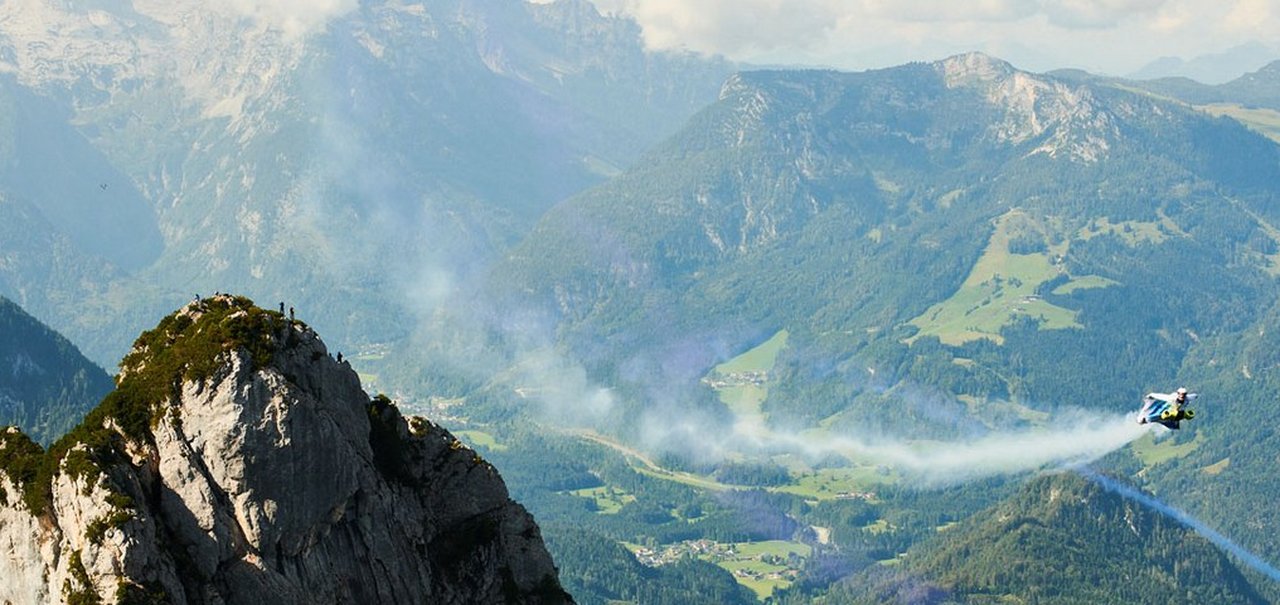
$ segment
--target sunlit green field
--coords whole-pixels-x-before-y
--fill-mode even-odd
[[[1193,440],[1183,443],[1175,443],[1173,438],[1166,438],[1158,441],[1153,434],[1148,434],[1133,442],[1131,446],[1133,452],[1146,467],[1154,466],[1189,454],[1196,450],[1203,443],[1203,433],[1197,433]]]
[[[769,393],[767,387],[748,384],[741,385],[727,386],[717,389],[720,400],[732,411],[739,416],[759,414],[763,403]]]
[[[592,487],[566,492],[576,496],[592,499],[595,503],[597,514],[617,514],[625,504],[635,501],[636,497],[622,489],[606,486]]]
[[[801,557],[809,557],[813,549],[804,543],[775,540],[763,542],[735,543],[728,545],[733,555],[714,555],[703,558],[711,561],[733,574],[738,582],[752,590],[762,600],[772,595],[775,588],[785,588],[791,584],[795,569],[785,563],[791,554]]]
[[[1052,293],[1058,295],[1067,295],[1077,290],[1108,287],[1119,283],[1112,280],[1098,276],[1089,275],[1074,279],[1053,289]]]
[[[789,334],[786,330],[781,330],[765,342],[715,367],[708,377],[722,402],[739,417],[759,416],[762,404],[768,395],[767,374],[775,365],[778,354],[786,345]]]
[[[452,432],[456,437],[474,449],[477,447],[494,451],[505,451],[507,446],[498,442],[492,434],[478,430],[460,430]]]
[[[831,500],[844,497],[857,497],[862,494],[873,493],[877,486],[892,484],[899,480],[898,474],[894,471],[873,466],[858,466],[849,468],[828,468],[800,475],[790,484],[771,488],[772,491],[794,494],[810,500]]]
[[[1237,104],[1221,103],[1197,106],[1197,108],[1216,116],[1227,116],[1243,124],[1247,127],[1280,143],[1280,113],[1273,109],[1259,108],[1246,108]]]
[[[715,367],[713,372],[725,375],[736,372],[753,371],[767,371],[773,367],[779,353],[786,345],[789,335],[788,330],[782,330],[763,343]]]
[[[957,345],[984,338],[1003,343],[1000,330],[1019,316],[1028,316],[1040,320],[1041,329],[1060,329],[1080,327],[1074,311],[1050,304],[1036,295],[1037,287],[1061,273],[1046,253],[1018,254],[1010,252],[1009,244],[1013,236],[1012,224],[1026,220],[1022,212],[1014,210],[1001,218],[984,251],[959,289],[948,299],[932,306],[909,323],[921,329],[916,336],[935,335],[945,344]]]

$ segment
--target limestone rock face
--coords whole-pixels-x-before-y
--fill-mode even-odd
[[[247,300],[223,296],[183,308],[150,344],[146,333],[123,366],[119,387],[176,367],[185,368],[165,399],[147,407],[146,429],[140,438],[126,406],[107,399],[83,426],[43,455],[59,460],[54,473],[23,473],[19,432],[0,433],[0,603],[64,602],[96,596],[101,602],[248,603],[568,603],[532,516],[512,500],[494,468],[444,430],[421,418],[404,418],[386,398],[369,399],[349,365],[332,360],[320,339],[306,326],[252,306]],[[157,339],[173,349],[239,322],[228,333],[257,340],[253,346],[224,346],[208,372],[194,372],[155,351]]]

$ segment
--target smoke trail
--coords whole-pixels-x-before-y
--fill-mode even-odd
[[[972,441],[931,443],[920,445],[862,443],[848,438],[836,438],[826,445],[838,453],[847,452],[895,467],[928,483],[952,484],[988,476],[1014,474],[1052,467],[1063,467],[1091,462],[1121,448],[1148,433],[1152,427],[1135,424],[1131,417],[1118,415],[1103,417],[1064,419],[1053,427],[1012,432],[997,432]]]
[[[1222,534],[1189,515],[1131,487],[1117,482],[1087,469],[1077,469],[1081,475],[1092,480],[1108,490],[1135,501],[1172,519],[1192,529],[1212,542],[1219,547],[1231,553],[1250,567],[1275,581],[1280,583],[1280,570],[1270,564],[1257,555],[1247,550]]]
[[[760,419],[745,421],[741,418],[727,437],[712,443],[706,437],[712,431],[698,430],[699,442],[706,450],[723,456],[729,453],[754,454],[798,454],[815,461],[835,454],[862,464],[881,465],[897,470],[907,479],[933,485],[951,485],[985,477],[1016,474],[1049,468],[1064,468],[1089,463],[1121,448],[1152,431],[1153,425],[1139,425],[1128,415],[1102,415],[1082,410],[1067,410],[1056,413],[1057,420],[1052,427],[994,432],[975,439],[951,441],[912,441],[890,438],[876,439],[847,435],[834,436],[823,432],[787,432],[770,428]],[[677,431],[677,424],[666,418],[661,424],[667,432]]]

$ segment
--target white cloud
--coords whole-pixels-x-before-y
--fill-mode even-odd
[[[602,11],[630,14],[642,26],[647,44],[655,48],[677,48],[724,55],[747,62],[810,64],[849,69],[883,67],[918,60],[936,60],[958,52],[978,50],[1007,59],[1020,67],[1037,71],[1073,66],[1110,74],[1126,74],[1159,57],[1172,56],[1187,58],[1224,51],[1253,39],[1280,48],[1280,0],[975,0],[963,2],[936,0],[670,0],[595,0]]]
[[[768,51],[782,46],[803,48],[810,40],[825,38],[845,11],[841,0],[707,0],[694,3],[677,0],[597,0],[601,11],[629,13],[643,26],[646,43],[655,48],[681,48],[703,52],[733,55]]]
[[[848,8],[859,9],[866,14],[894,21],[945,22],[996,22],[1023,19],[1036,13],[1039,0],[976,0],[969,2],[940,2],[936,0],[862,0],[857,3],[849,3]]]
[[[226,6],[235,13],[254,20],[266,27],[278,30],[288,37],[302,36],[320,30],[332,19],[340,16],[358,7],[358,0],[230,0]]]
[[[1276,0],[1237,0],[1221,21],[1226,31],[1241,34],[1269,36],[1274,39],[1280,34],[1280,22],[1277,18],[1280,8]]]
[[[1043,9],[1052,24],[1068,28],[1103,28],[1114,27],[1127,19],[1135,17],[1154,17],[1162,6],[1166,4],[1166,0],[1050,0],[1043,3]]]

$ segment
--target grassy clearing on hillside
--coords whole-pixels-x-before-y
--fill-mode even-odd
[[[894,528],[886,519],[878,519],[877,520],[867,525],[863,526],[863,530],[871,534],[882,534],[893,530]]]
[[[504,451],[508,449],[506,445],[499,443],[492,434],[478,430],[459,430],[452,433],[465,443],[473,448],[480,447],[492,451]]]
[[[566,492],[572,495],[594,500],[597,514],[617,514],[623,506],[636,500],[635,496],[624,490],[609,486],[592,487]]]
[[[784,329],[759,345],[715,367],[714,372],[723,375],[741,372],[760,371],[768,371],[775,365],[778,354],[786,345],[790,333]]]
[[[1027,237],[1028,232],[1038,234],[1033,221],[1020,210],[1012,210],[1000,218],[985,250],[958,291],[946,300],[936,304],[908,323],[921,329],[911,340],[928,335],[937,336],[944,344],[957,345],[985,338],[1001,343],[1000,329],[1013,322],[1016,317],[1025,315],[1040,320],[1041,329],[1061,329],[1081,327],[1074,311],[1053,305],[1036,295],[1036,289],[1043,283],[1059,275],[1062,270],[1052,262],[1047,253],[1016,254],[1010,251],[1010,243],[1016,235]]]
[[[754,542],[725,543],[702,539],[684,541],[651,548],[632,543],[622,542],[643,563],[651,566],[668,564],[691,557],[714,564],[728,571],[738,583],[752,590],[761,601],[772,595],[775,589],[788,587],[799,577],[807,558],[812,556],[812,547],[804,543],[778,540]]]
[[[1174,439],[1168,438],[1157,441],[1154,434],[1149,434],[1133,442],[1131,446],[1133,452],[1146,467],[1152,467],[1176,458],[1184,457],[1197,449],[1203,443],[1203,433],[1197,433],[1193,440],[1183,443],[1174,443]]]
[[[742,418],[761,418],[761,406],[768,394],[768,373],[774,367],[778,355],[786,345],[789,334],[787,330],[781,330],[764,342],[715,367],[703,381],[717,391],[719,399],[736,415]]]
[[[1223,103],[1207,104],[1195,107],[1214,116],[1225,116],[1236,120],[1252,130],[1275,141],[1280,143],[1280,113],[1273,109],[1257,108],[1246,108],[1237,104]]]
[[[1052,413],[1034,409],[1022,404],[1011,401],[1000,399],[979,398],[968,395],[960,395],[956,398],[965,404],[970,415],[984,422],[992,429],[1000,428],[996,425],[989,423],[987,419],[1006,419],[1010,417],[1015,417],[1032,425],[1038,427],[1046,426],[1052,417]]]
[[[724,484],[710,478],[685,472],[651,468],[632,464],[632,470],[653,478],[671,481],[693,487],[717,491],[722,491],[730,489],[742,489],[746,487]]]
[[[1169,238],[1167,232],[1178,232],[1177,228],[1169,219],[1165,218],[1158,222],[1125,221],[1118,223],[1111,223],[1107,217],[1102,217],[1092,221],[1089,225],[1079,230],[1075,237],[1082,240],[1088,240],[1106,234],[1117,236],[1129,246],[1133,246],[1146,242],[1159,244]]]
[[[1086,275],[1072,280],[1064,284],[1053,289],[1051,294],[1060,295],[1067,295],[1077,290],[1096,288],[1101,288],[1118,285],[1118,282],[1100,276]]]
[[[802,559],[812,556],[812,548],[804,543],[775,540],[762,542],[734,543],[728,545],[728,549],[703,557],[730,572],[739,583],[752,590],[762,600],[772,595],[774,590],[788,587],[795,580]]]
[[[791,484],[770,488],[770,491],[789,493],[810,500],[860,499],[874,500],[876,487],[896,483],[899,479],[898,473],[886,468],[872,466],[859,466],[848,468],[827,468],[799,476]]]
[[[1206,466],[1201,469],[1204,474],[1211,476],[1216,476],[1228,468],[1230,464],[1230,458],[1228,457],[1217,462]]]
[[[768,393],[768,389],[763,386],[751,384],[743,384],[721,387],[716,389],[720,400],[736,415],[740,417],[760,414],[762,404]]]

